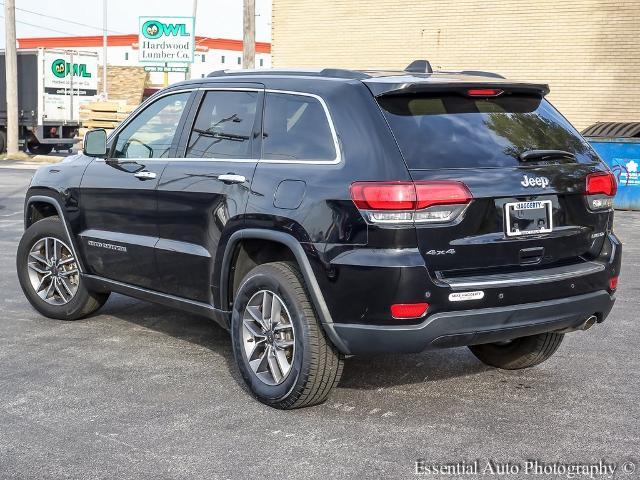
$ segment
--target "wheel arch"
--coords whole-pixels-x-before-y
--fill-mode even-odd
[[[221,265],[220,284],[220,301],[223,309],[227,309],[232,298],[234,282],[233,278],[236,262],[242,250],[243,241],[257,241],[268,242],[273,245],[278,245],[284,254],[289,256],[284,258],[295,262],[300,270],[314,307],[327,336],[342,353],[348,350],[332,328],[333,321],[330,313],[306,253],[301,243],[294,237],[288,233],[263,229],[250,228],[234,232],[230,237],[226,245]]]
[[[78,262],[79,268],[81,273],[85,272],[83,260],[78,254],[75,239],[71,234],[67,220],[64,214],[64,211],[59,201],[52,196],[37,194],[28,196],[25,202],[24,217],[24,224],[25,230],[40,219],[58,215],[63,225],[74,255]]]

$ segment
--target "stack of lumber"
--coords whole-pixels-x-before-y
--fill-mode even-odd
[[[87,130],[97,128],[104,128],[108,134],[120,124],[138,105],[128,105],[123,101],[101,101],[97,102],[84,103],[80,108],[80,118],[82,125],[78,136],[82,138]]]
[[[144,70],[144,67],[132,66],[121,66],[107,65],[107,86],[109,101],[122,100],[129,104],[136,105],[142,102],[144,91],[149,79],[149,73]],[[98,75],[98,91],[102,92],[102,76]],[[102,66],[98,71],[102,72]]]

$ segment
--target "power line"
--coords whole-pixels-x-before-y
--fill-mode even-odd
[[[16,19],[16,23],[18,23],[38,28],[62,34],[66,36],[69,36],[69,32],[66,32],[38,25],[33,24],[17,20]],[[4,16],[0,15],[0,18],[4,18]]]
[[[102,31],[104,28],[96,26],[70,20],[63,18],[45,14],[38,12],[16,7],[16,10],[39,16],[72,24],[91,29],[98,30]],[[107,31],[111,33],[124,34],[124,33],[119,31],[108,29]],[[47,27],[39,27],[44,29],[55,30]],[[19,21],[15,20],[19,23],[27,23],[25,22]],[[4,2],[0,2],[0,4],[4,5]],[[67,34],[69,32],[61,32]]]

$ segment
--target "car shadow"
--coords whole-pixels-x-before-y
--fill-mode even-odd
[[[393,354],[350,357],[346,359],[343,375],[337,388],[364,389],[374,389],[436,381],[473,375],[487,371],[489,368],[481,363],[465,348],[455,348],[407,355]],[[244,388],[240,375],[235,363],[228,332],[209,319],[200,316],[137,300],[119,295],[114,295],[97,314],[106,314],[147,329],[204,347],[221,355],[226,363],[233,378]]]

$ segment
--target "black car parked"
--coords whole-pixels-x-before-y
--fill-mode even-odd
[[[431,72],[425,61],[404,72],[350,71],[344,70],[215,72],[207,78],[179,83],[159,92],[138,108],[108,139],[101,129],[86,134],[84,153],[37,172],[28,191],[25,208],[25,232],[18,249],[17,266],[21,287],[36,310],[49,317],[74,321],[101,307],[112,291],[208,316],[230,331],[235,360],[249,388],[260,401],[278,408],[294,408],[322,403],[340,378],[344,356],[468,346],[481,361],[499,368],[516,369],[534,366],[553,355],[567,332],[586,329],[605,319],[612,308],[621,261],[621,244],[612,231],[615,178],[577,131],[545,99],[547,85],[511,81],[484,72]]]

